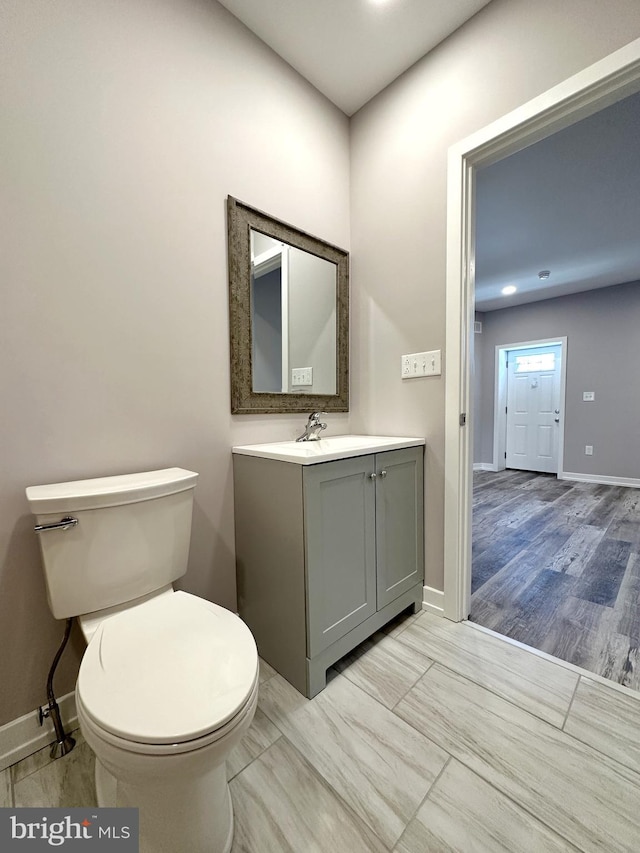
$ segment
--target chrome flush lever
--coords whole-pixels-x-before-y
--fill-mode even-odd
[[[37,534],[44,531],[57,529],[66,530],[78,524],[78,519],[73,517],[63,517],[60,521],[49,524],[39,525],[35,525],[34,529]]]

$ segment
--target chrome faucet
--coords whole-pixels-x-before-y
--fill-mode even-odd
[[[296,440],[297,442],[308,441],[315,441],[320,440],[319,433],[327,427],[327,424],[320,421],[320,417],[325,413],[321,412],[313,412],[309,417],[307,424],[303,433]]]

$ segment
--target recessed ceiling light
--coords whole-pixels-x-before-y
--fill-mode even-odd
[[[501,293],[504,295],[510,295],[516,292],[517,291],[517,287],[512,285],[510,285],[503,288],[502,287]]]
[[[538,278],[541,280],[547,280],[550,276],[550,270],[541,270],[538,274]]]

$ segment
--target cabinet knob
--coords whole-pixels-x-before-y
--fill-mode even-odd
[[[386,470],[382,470],[380,473],[380,476],[383,478],[387,476],[387,472]]]
[[[377,477],[376,473],[374,472],[372,472],[369,476],[371,480],[375,480]]]

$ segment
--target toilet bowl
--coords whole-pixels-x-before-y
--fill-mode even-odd
[[[166,851],[230,851],[233,834],[232,808],[226,778],[226,757],[248,729],[254,714],[258,695],[258,657],[252,635],[241,619],[223,608],[181,591],[152,600],[104,620],[93,634],[82,660],[76,687],[76,703],[81,731],[96,756],[96,784],[99,806],[127,806],[139,808],[142,852],[159,853]]]
[[[141,853],[229,853],[233,836],[233,812],[226,775],[226,758],[248,729],[257,704],[259,674],[257,650],[251,632],[238,616],[218,605],[172,587],[172,582],[185,572],[196,474],[180,469],[27,488],[27,496],[38,521],[50,607],[57,618],[77,614],[88,645],[81,662],[76,688],[76,704],[81,731],[96,756],[96,786],[99,806],[139,808]]]

